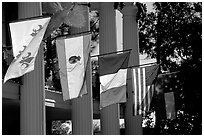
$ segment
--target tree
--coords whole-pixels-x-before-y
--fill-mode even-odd
[[[149,57],[156,58],[161,67],[161,71],[173,72],[174,71],[180,71],[184,79],[184,90],[180,93],[184,98],[179,105],[178,111],[179,115],[178,119],[171,121],[164,121],[163,124],[164,124],[161,133],[164,134],[174,133],[177,134],[201,134],[201,118],[202,114],[201,110],[202,98],[201,99],[202,91],[202,75],[201,65],[202,49],[202,3],[173,2],[157,2],[153,4],[154,6],[155,12],[148,13],[144,16],[138,21],[139,27],[139,34],[140,52],[147,53]],[[182,127],[184,123],[191,126]],[[163,128],[168,124],[168,129]]]
[[[167,3],[169,2],[164,2],[158,3],[154,3],[155,13],[151,12],[152,13],[147,13],[147,15],[139,20],[140,44],[140,52],[146,52],[150,57],[159,59],[160,64],[161,63],[163,70],[170,71],[180,69],[181,65],[185,62],[193,61],[195,63],[201,62],[201,50],[202,38],[201,40],[202,32],[202,14],[201,7],[202,7],[201,3],[186,3],[182,2],[178,3],[173,2]]]

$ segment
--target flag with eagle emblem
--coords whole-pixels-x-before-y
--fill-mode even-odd
[[[89,47],[91,35],[90,34],[86,34],[86,35],[74,37],[66,38],[63,37],[56,40],[56,44],[58,57],[59,65],[60,70],[59,70],[63,96],[63,101],[79,97],[87,93],[86,82],[85,77],[85,73],[89,55]]]

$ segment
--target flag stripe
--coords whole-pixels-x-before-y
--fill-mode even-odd
[[[146,94],[146,81],[145,72],[145,68],[142,68],[142,75],[143,85],[142,83],[143,88],[142,92],[143,94],[141,102],[142,102],[143,99],[144,101]],[[141,106],[143,107],[141,108],[144,113],[145,109],[145,104],[144,102]]]
[[[87,70],[87,65],[89,57],[90,49],[90,45],[89,47],[91,39],[90,35],[84,35],[83,38],[83,46],[84,44],[83,48],[84,62],[84,69]],[[87,88],[88,84],[87,86],[86,75],[86,71],[83,72],[85,73],[84,76],[85,74],[84,78],[84,82],[79,94],[81,96],[88,93]]]
[[[146,93],[146,95],[144,99],[145,103],[145,107],[144,111],[148,111],[149,109],[152,97],[153,93],[152,95],[152,89],[154,85],[151,85],[146,88],[148,88],[147,92],[148,91],[150,92]]]
[[[138,100],[140,106],[141,103],[141,93],[142,95],[141,90],[141,77],[140,70],[139,67],[137,72],[138,78],[137,76],[138,80]],[[139,109],[140,111],[140,108]]]
[[[132,82],[133,82],[132,86],[133,84],[134,98],[134,108],[135,106],[134,111],[134,115],[138,114],[137,113],[137,87],[136,74],[136,70],[134,69],[132,69],[132,74],[133,78]]]
[[[154,85],[150,85],[152,86],[149,86],[149,94],[147,94],[148,96],[147,103],[148,101],[147,105],[148,103],[147,108],[146,110],[148,111],[150,109],[150,105],[152,97],[153,97]]]
[[[99,64],[103,64],[99,66],[99,72],[100,76],[107,75],[107,74],[111,74],[115,73],[119,71],[119,69],[122,69],[127,68],[129,59],[129,52],[127,52],[123,53],[115,54],[111,55],[113,54],[103,56],[99,56]]]
[[[100,96],[100,108],[102,108],[110,105],[113,104],[126,102],[126,85],[124,85],[122,86],[109,89],[106,91],[101,93]]]
[[[113,74],[111,74],[100,76],[100,93],[104,92],[109,89],[122,86],[125,85],[126,85],[127,71],[127,69],[120,69],[117,73]]]
[[[63,40],[57,40],[56,43],[57,47],[58,59],[60,59],[59,64],[60,71],[59,69],[60,77],[61,86],[62,85],[64,85],[60,87],[62,87],[62,91],[66,91],[67,92],[63,92],[63,100],[67,100],[70,99],[68,84],[68,78],[66,70],[67,72],[66,57],[65,55],[64,57],[65,53],[65,41]]]

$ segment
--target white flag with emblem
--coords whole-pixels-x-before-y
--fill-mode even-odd
[[[48,24],[50,20],[50,17],[33,19],[28,20],[11,23],[9,24],[11,33],[12,44],[14,59],[10,65],[8,69],[4,79],[4,83],[8,80],[10,79],[19,77],[25,74],[34,70],[34,65],[35,59],[46,29]]]
[[[86,35],[69,38],[63,39],[65,38],[60,38],[56,40],[57,53],[58,55],[60,78],[62,88],[63,96],[63,100],[67,100],[81,96],[87,93],[85,75],[86,68],[88,60],[89,54],[90,34]]]

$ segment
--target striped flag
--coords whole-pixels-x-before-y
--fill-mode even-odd
[[[160,65],[151,65],[153,66],[142,67],[138,67],[132,68],[132,77],[134,96],[134,115],[138,115],[145,114],[145,112],[149,111],[151,100],[153,96],[154,89],[154,85],[153,82],[157,75],[158,70],[159,66]]]
[[[82,35],[84,36],[80,36],[68,38],[58,38],[56,41],[57,52],[59,64],[60,79],[62,88],[63,96],[63,101],[71,99],[76,98],[85,94],[87,94],[86,82],[85,77],[85,73],[89,55],[90,50],[89,48],[91,35],[90,34]]]
[[[34,70],[34,65],[36,56],[45,32],[45,31],[50,20],[50,17],[46,17],[48,18],[43,18],[33,19],[22,21],[11,23],[9,24],[11,33],[12,44],[14,59],[10,65],[8,69],[4,79],[4,83],[8,80],[10,79],[19,77],[25,74]]]
[[[116,54],[112,54],[101,56],[99,58],[99,72],[100,78],[99,76],[100,82],[100,107],[102,110],[102,108],[110,105],[113,104],[119,103],[126,102],[126,86],[127,70],[130,52],[123,52],[125,53]]]

